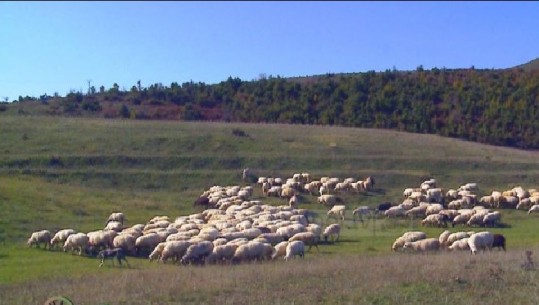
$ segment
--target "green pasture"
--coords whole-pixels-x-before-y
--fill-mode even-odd
[[[519,185],[526,188],[539,188],[538,152],[496,147],[430,135],[422,135],[383,130],[316,126],[265,124],[118,120],[2,115],[0,122],[0,285],[17,285],[38,281],[53,281],[58,278],[114,273],[121,269],[107,267],[99,270],[97,260],[61,252],[26,247],[26,240],[33,231],[43,229],[54,231],[64,228],[72,228],[84,232],[103,228],[108,215],[114,211],[123,211],[127,217],[127,225],[146,222],[155,215],[167,215],[172,218],[197,212],[191,204],[203,191],[214,185],[243,185],[241,170],[248,166],[256,176],[290,177],[297,172],[308,172],[316,178],[324,176],[364,178],[371,175],[377,180],[374,189],[368,193],[343,195],[349,210],[339,242],[320,245],[320,251],[313,249],[305,256],[307,260],[335,257],[342,254],[370,257],[401,255],[391,253],[390,247],[395,238],[410,230],[424,230],[430,238],[438,236],[445,228],[422,228],[417,219],[390,220],[379,218],[354,221],[350,211],[361,204],[373,206],[386,201],[401,203],[403,188],[416,187],[425,179],[436,178],[443,189],[454,188],[468,182],[478,182],[481,195]],[[539,218],[522,211],[502,210],[503,226],[488,230],[505,234],[509,249],[523,249],[539,246]],[[326,218],[326,208],[318,204],[314,196],[304,195],[302,206],[317,213],[314,221],[323,225],[339,220]],[[158,266],[140,258],[130,258],[132,269],[142,271],[176,266]],[[287,204],[284,199],[264,197],[256,186],[254,198],[274,205]],[[371,301],[376,304],[378,296],[371,296]],[[458,232],[464,228],[448,228]]]

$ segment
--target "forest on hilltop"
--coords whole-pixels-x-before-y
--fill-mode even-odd
[[[519,67],[510,69],[437,69],[425,70],[421,66],[412,71],[387,70],[383,72],[368,71],[364,73],[336,74],[291,78],[269,76],[250,81],[230,77],[225,81],[211,85],[200,82],[172,83],[168,86],[158,83],[145,87],[139,81],[128,90],[122,89],[115,83],[111,88],[89,86],[87,92],[71,92],[64,97],[59,96],[21,97],[12,103],[3,103],[0,107],[0,113],[37,114],[136,119],[194,120],[336,125],[341,126],[391,129],[410,132],[435,134],[484,143],[528,149],[539,149],[539,138],[534,132],[539,129],[539,70]]]

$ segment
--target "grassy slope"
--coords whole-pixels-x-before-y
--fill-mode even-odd
[[[539,176],[537,153],[482,145],[434,136],[402,133],[392,131],[312,126],[130,121],[0,116],[0,204],[2,211],[0,222],[0,237],[6,245],[0,249],[0,286],[0,294],[11,293],[33,281],[35,290],[30,290],[20,303],[44,294],[41,286],[62,277],[81,273],[91,276],[112,271],[96,270],[96,262],[70,255],[25,248],[24,243],[30,232],[44,227],[53,231],[68,226],[84,232],[101,228],[108,214],[114,210],[125,211],[129,224],[144,222],[156,215],[178,216],[193,213],[191,203],[203,190],[215,184],[228,185],[240,183],[241,168],[248,166],[258,175],[289,177],[295,172],[308,171],[315,176],[364,177],[371,175],[377,179],[377,189],[372,193],[345,198],[351,207],[361,204],[374,205],[382,201],[400,202],[403,188],[417,186],[425,178],[434,177],[446,188],[455,188],[466,182],[478,182],[484,194],[494,189],[503,190],[519,184],[528,188],[536,187]],[[395,237],[405,231],[418,228],[417,223],[408,220],[355,223],[347,218],[341,241],[336,245],[322,245],[320,256],[329,264],[333,255],[360,254],[365,257],[385,255]],[[521,248],[538,245],[537,220],[517,211],[503,211],[504,219],[511,227],[493,229],[505,233],[511,247]],[[150,272],[156,267],[141,259],[133,259],[137,272]],[[323,212],[311,197],[305,207]],[[248,137],[233,136],[232,129],[242,129]],[[441,229],[424,229],[431,237],[439,234]],[[326,225],[329,221],[322,217],[317,222]],[[270,203],[283,204],[279,199],[273,199]],[[257,189],[255,196],[265,200]]]

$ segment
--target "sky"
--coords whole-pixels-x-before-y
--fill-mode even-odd
[[[508,68],[539,58],[539,2],[494,1],[490,2],[389,1],[272,1],[266,2],[252,1],[186,1],[53,2],[22,2],[0,1],[0,101],[15,101],[19,96],[64,95],[72,91],[87,91],[88,85],[109,88],[115,83],[128,90],[140,80],[143,88],[159,82],[168,87],[173,82],[182,83],[191,81],[215,84],[234,76],[246,81],[258,79],[261,75],[288,77],[338,73],[396,70],[413,70],[422,65],[424,69],[441,68],[462,68],[491,69]]]

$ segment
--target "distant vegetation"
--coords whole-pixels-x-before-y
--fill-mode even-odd
[[[203,83],[188,82],[181,84],[174,82],[168,86],[158,83],[144,88],[139,80],[131,89],[120,89],[116,83],[110,88],[89,86],[87,93],[71,92],[64,97],[44,95],[38,98],[21,97],[14,103],[1,105],[0,113],[41,114],[114,118],[184,120],[203,120],[237,122],[257,122],[334,125],[352,127],[382,128],[409,132],[434,134],[484,143],[530,149],[539,149],[539,139],[534,132],[539,129],[539,70],[535,69],[536,61],[512,69],[494,70],[460,69],[456,70],[440,69],[425,70],[420,66],[414,71],[389,70],[377,73],[373,71],[363,73],[326,75],[295,78],[269,77],[261,76],[258,80],[246,81],[231,77],[221,83],[210,85]]]

